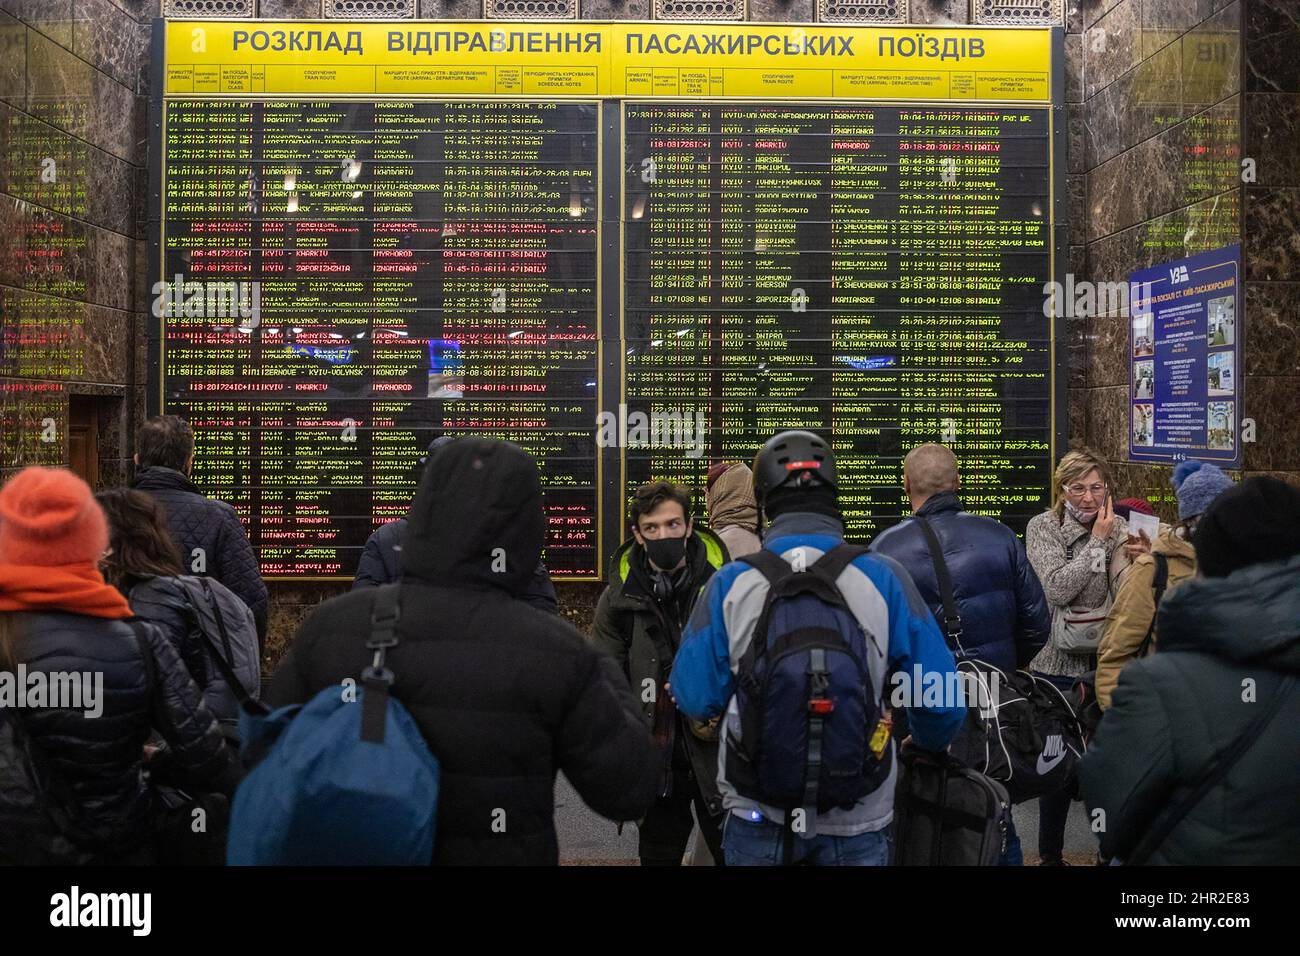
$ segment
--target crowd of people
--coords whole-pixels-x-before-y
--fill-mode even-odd
[[[162,415],[141,426],[133,486],[97,494],[68,470],[28,467],[0,487],[0,677],[40,675],[51,692],[65,675],[94,674],[103,687],[94,706],[53,697],[21,708],[0,692],[0,863],[222,863],[233,799],[250,764],[240,718],[257,700],[280,709],[368,678],[378,661],[441,770],[432,861],[441,864],[556,864],[560,854],[553,817],[555,776],[561,771],[595,813],[636,827],[642,865],[882,865],[890,862],[898,745],[942,753],[967,723],[967,702],[946,696],[890,707],[891,674],[923,672],[946,686],[963,661],[1032,674],[1071,698],[1092,687],[1101,716],[1070,785],[1039,797],[1038,863],[1065,866],[1064,837],[1072,801],[1084,801],[1103,862],[1250,864],[1300,862],[1300,762],[1294,729],[1300,719],[1300,489],[1267,475],[1236,482],[1211,463],[1184,461],[1172,474],[1178,522],[1134,535],[1124,515],[1154,513],[1148,501],[1120,498],[1107,462],[1085,447],[1066,452],[1055,468],[1052,506],[1028,522],[1023,541],[1002,522],[963,510],[958,460],[948,447],[925,443],[906,455],[902,488],[912,515],[861,546],[846,541],[835,453],[813,432],[780,432],[762,446],[752,463],[720,462],[709,468],[702,515],[690,489],[657,480],[637,490],[628,507],[628,539],[613,555],[588,636],[561,617],[542,556],[546,529],[537,463],[513,443],[469,436],[434,441],[407,517],[375,530],[350,591],[323,603],[305,620],[263,691],[267,591],[235,509],[201,495],[190,480],[194,436],[183,419]],[[394,582],[401,609],[389,641],[368,640]],[[1010,826],[999,862],[1021,865],[1026,851]]]

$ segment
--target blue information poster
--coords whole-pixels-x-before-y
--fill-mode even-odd
[[[1224,467],[1241,467],[1240,410],[1240,248],[1232,245],[1130,274],[1130,407],[1129,456],[1130,460],[1173,463],[1191,458],[1213,461]]]

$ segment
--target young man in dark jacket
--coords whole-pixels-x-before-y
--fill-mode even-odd
[[[424,473],[412,510],[404,547],[396,646],[387,653],[387,665],[396,677],[391,692],[409,710],[442,769],[434,863],[556,865],[560,854],[552,815],[555,774],[562,770],[586,803],[599,814],[619,821],[640,818],[651,801],[655,768],[649,740],[625,680],[612,660],[597,652],[570,624],[519,600],[538,562],[546,532],[537,466],[525,451],[510,442],[464,437],[443,447]],[[272,705],[304,702],[323,689],[360,676],[373,657],[365,646],[377,589],[362,588],[325,602],[303,625],[266,694]]]
[[[267,616],[268,592],[260,574],[258,562],[241,522],[231,504],[204,497],[189,479],[194,457],[194,438],[190,426],[178,416],[166,415],[149,419],[140,429],[135,458],[137,473],[131,487],[152,495],[164,508],[173,540],[180,552],[185,572],[213,577],[242,599],[254,614],[260,644],[265,642]]]
[[[906,569],[945,636],[945,612],[935,562],[922,522],[932,529],[952,583],[954,605],[959,619],[959,647],[949,647],[958,657],[979,660],[1009,672],[1026,666],[1050,637],[1051,615],[1040,583],[1028,561],[1023,544],[1011,529],[994,519],[964,512],[958,497],[959,479],[957,461],[951,450],[941,444],[924,444],[910,451],[904,462],[904,488],[915,516],[881,533],[871,544],[870,551],[893,558]],[[1010,827],[1001,863],[1020,866],[1024,859],[1015,829]]]
[[[1270,476],[1254,477],[1219,495],[1203,516],[1193,537],[1199,576],[1165,595],[1158,609],[1156,652],[1123,668],[1112,701],[1081,764],[1081,793],[1092,817],[1098,824],[1102,857],[1159,865],[1271,865],[1300,863],[1300,758],[1296,729],[1300,724],[1300,490]],[[1225,770],[1194,802],[1183,804],[1217,764]]]
[[[409,521],[404,516],[377,528],[367,539],[352,585],[353,589],[378,586],[398,581],[402,568],[400,556]],[[540,560],[524,592],[519,595],[521,599],[543,611],[554,614],[559,614],[557,596],[546,566]],[[450,436],[442,436],[432,441],[420,463],[420,474],[437,450],[454,439]]]
[[[640,702],[645,725],[651,729],[658,754],[658,797],[639,827],[639,854],[642,865],[680,865],[693,829],[692,804],[703,835],[715,861],[721,862],[721,799],[716,786],[717,762],[716,723],[694,722],[681,717],[665,688],[684,627],[699,593],[712,574],[729,559],[719,537],[692,522],[690,494],[669,482],[659,480],[637,490],[628,513],[633,537],[613,554],[608,585],[597,605],[593,630],[596,643],[616,659]]]

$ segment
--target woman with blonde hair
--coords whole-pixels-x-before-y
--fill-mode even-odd
[[[1107,462],[1089,448],[1079,448],[1063,455],[1054,474],[1055,505],[1029,521],[1026,531],[1026,550],[1030,564],[1039,578],[1052,613],[1052,637],[1030,663],[1029,669],[1069,696],[1074,681],[1093,669],[1095,649],[1099,642],[1119,574],[1127,567],[1125,521],[1113,511],[1112,482]],[[1073,793],[1067,790],[1039,798],[1039,852],[1041,865],[1063,865],[1064,832]]]

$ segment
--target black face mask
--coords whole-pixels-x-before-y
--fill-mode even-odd
[[[687,538],[683,537],[651,539],[644,539],[644,546],[649,560],[656,568],[667,571],[674,570],[686,555],[686,544]]]

